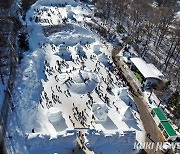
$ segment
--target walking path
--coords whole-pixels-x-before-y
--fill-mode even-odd
[[[159,154],[163,154],[162,153],[160,150],[156,151],[156,146],[157,142],[163,142],[163,137],[160,132],[152,117],[151,117],[149,109],[147,105],[147,102],[145,102],[142,91],[141,90],[138,85],[134,82],[133,78],[129,75],[129,70],[128,65],[127,67],[126,62],[125,64],[121,58],[118,62],[117,60],[117,64],[121,69],[124,76],[127,80],[127,81],[130,85],[133,91],[133,93],[132,94],[136,104],[139,111],[140,116],[144,126],[146,133],[149,133],[150,135],[150,137],[146,137],[146,142],[150,142],[154,144],[155,144],[154,148],[150,150],[151,149],[146,149],[145,151],[149,154],[155,153]]]

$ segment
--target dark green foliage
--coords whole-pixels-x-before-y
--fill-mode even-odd
[[[133,71],[134,74],[141,84],[142,82],[143,84],[143,78],[141,74],[136,71]]]

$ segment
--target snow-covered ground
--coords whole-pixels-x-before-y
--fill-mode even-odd
[[[98,153],[109,154],[124,153],[136,153],[133,149],[134,142],[143,142],[145,139],[145,131],[133,100],[131,96],[128,96],[127,90],[124,86],[123,82],[117,75],[118,71],[112,63],[110,51],[113,47],[108,43],[108,48],[102,43],[99,37],[95,34],[86,26],[85,21],[91,20],[92,12],[84,4],[69,0],[60,1],[38,0],[30,9],[27,13],[26,18],[29,34],[30,51],[26,52],[22,61],[18,69],[12,100],[16,108],[9,113],[8,128],[8,135],[13,137],[6,141],[11,153],[28,153],[32,154],[47,153],[59,153],[66,154],[70,153],[76,147],[80,129],[85,128],[84,135],[85,142],[83,144],[91,151]],[[94,104],[105,104],[102,106],[95,107],[96,113],[92,108]],[[105,120],[97,119],[102,116]]]

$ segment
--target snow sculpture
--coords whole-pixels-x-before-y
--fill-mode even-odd
[[[59,48],[59,52],[55,53],[55,55],[59,56],[63,59],[67,61],[68,61],[72,60],[72,56],[70,51],[67,49],[66,45],[60,44]]]
[[[98,121],[106,121],[108,114],[108,109],[106,104],[104,103],[94,103],[92,107],[92,111],[95,117],[95,120]]]
[[[94,45],[93,48],[94,53],[97,55],[101,54],[100,47],[100,45]]]
[[[119,98],[126,103],[129,103],[129,97],[128,88],[127,87],[123,87],[122,89],[121,87],[117,93],[117,97]]]
[[[48,118],[50,122],[50,123],[54,124],[59,123],[60,119],[61,121],[62,115],[61,110],[60,112],[57,108],[51,107],[49,110],[48,114]]]
[[[108,56],[104,53],[100,54],[98,57],[98,61],[102,63],[105,67],[108,67],[109,65],[109,61]]]
[[[122,119],[123,121],[128,120],[134,120],[134,116],[132,112],[130,107],[127,107],[127,109],[125,111]]]
[[[74,12],[70,11],[67,12],[67,17],[70,19],[74,19],[73,15],[76,14]]]
[[[94,45],[94,51],[99,51],[100,49],[100,45]]]

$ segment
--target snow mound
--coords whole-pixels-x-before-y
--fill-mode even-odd
[[[83,52],[83,47],[79,44],[75,47],[76,53],[76,54],[80,56],[81,57],[87,58],[87,56],[85,52],[84,50]]]
[[[48,38],[52,43],[57,45],[65,43],[64,44],[67,46],[74,46],[78,44],[78,43],[82,45],[94,43],[96,41],[94,37],[93,39],[92,33],[91,33],[86,29],[81,27],[77,25],[69,24],[67,24],[61,27],[61,32],[53,33],[53,35],[50,35]]]
[[[65,120],[62,115],[62,113],[59,109],[55,107],[51,107],[48,111],[47,116],[49,121],[53,126],[56,132],[55,134],[57,134],[57,132],[61,132],[68,128],[66,124]]]
[[[100,51],[100,47],[102,46],[99,45],[94,45],[93,48],[94,53],[97,55],[99,55],[103,53]]]

